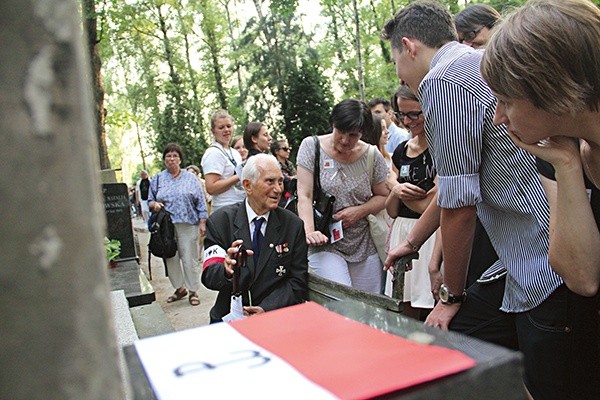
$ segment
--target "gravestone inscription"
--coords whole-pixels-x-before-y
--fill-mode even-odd
[[[113,239],[119,240],[121,244],[121,252],[118,260],[129,260],[138,258],[135,247],[135,243],[131,220],[131,210],[127,185],[123,183],[111,183],[101,185],[104,198],[105,213],[107,221],[107,237],[112,240]]]

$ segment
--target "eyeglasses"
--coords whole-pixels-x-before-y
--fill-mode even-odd
[[[167,158],[179,158],[179,155],[177,154],[168,154],[164,157]]]
[[[419,117],[423,112],[421,111],[413,111],[405,113],[401,112],[396,112],[394,113],[396,117],[399,121],[401,121],[406,117],[407,117],[412,120],[417,120]]]
[[[279,150],[287,151],[291,151],[292,150],[291,147],[280,147]]]
[[[465,41],[470,42],[474,40],[480,32],[485,26],[482,26],[478,28],[478,29],[465,32],[463,35],[463,37],[459,39],[459,42],[462,43]]]

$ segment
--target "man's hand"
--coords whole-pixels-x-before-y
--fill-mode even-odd
[[[459,310],[461,305],[459,304],[451,304],[447,305],[440,302],[438,302],[425,321],[425,325],[431,326],[437,328],[444,330],[448,330],[448,327],[450,323]]]
[[[227,278],[232,278],[234,272],[233,267],[236,263],[236,256],[238,252],[238,246],[242,244],[244,240],[235,240],[231,245],[231,247],[227,249],[227,256],[225,257],[223,265],[224,265],[225,274]],[[248,248],[247,253],[249,256],[253,255],[253,251]]]
[[[244,306],[243,309],[244,316],[251,316],[257,314],[264,313],[265,311],[261,307],[255,306]]]

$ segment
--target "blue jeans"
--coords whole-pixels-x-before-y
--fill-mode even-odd
[[[501,279],[487,284],[474,283],[467,291],[467,298],[450,325],[450,329],[522,352],[524,356],[524,365],[525,371],[524,382],[534,399],[600,399],[600,316],[598,312],[599,296],[588,298],[573,293],[564,285],[560,287],[538,306],[526,312],[518,313],[506,313],[499,310],[503,296],[505,280]]]

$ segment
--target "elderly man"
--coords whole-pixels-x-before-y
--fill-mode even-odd
[[[210,312],[211,323],[218,322],[230,312],[233,270],[238,246],[243,243],[248,250],[247,267],[240,270],[240,287],[244,312],[247,316],[304,302],[307,290],[308,262],[304,226],[302,220],[290,211],[278,207],[283,188],[283,177],[277,160],[271,155],[260,154],[248,159],[242,174],[242,183],[247,195],[243,202],[221,208],[211,215],[207,221],[202,282],[207,288],[219,291],[216,302]]]

